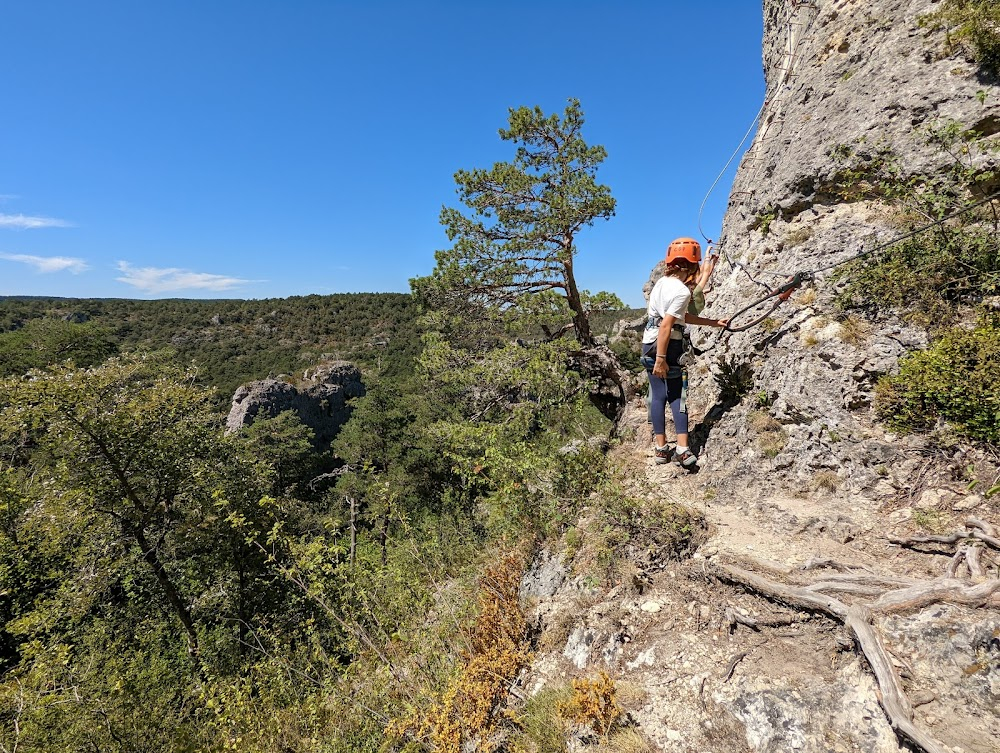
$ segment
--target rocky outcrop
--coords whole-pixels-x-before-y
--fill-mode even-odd
[[[236,390],[226,424],[227,433],[251,424],[259,417],[273,417],[284,411],[293,410],[303,423],[314,431],[316,444],[320,447],[327,447],[350,416],[349,399],[365,395],[361,372],[356,366],[346,362],[331,362],[306,371],[299,387],[278,379],[267,379],[243,385]]]
[[[901,234],[883,203],[843,198],[844,165],[837,148],[845,145],[858,150],[892,148],[908,175],[932,175],[954,165],[954,156],[927,141],[929,129],[952,121],[980,130],[1000,118],[1000,89],[963,56],[945,56],[944,32],[927,29],[920,19],[940,6],[931,0],[819,0],[812,2],[765,1],[764,55],[767,97],[755,138],[736,174],[719,244],[722,254],[706,315],[728,317],[795,272],[815,270]],[[804,483],[818,471],[830,470],[860,486],[871,486],[876,480],[854,472],[870,458],[872,467],[894,466],[869,410],[877,377],[894,370],[901,354],[926,345],[926,333],[891,318],[880,320],[842,313],[833,301],[844,283],[825,272],[780,307],[766,325],[723,337],[692,375],[706,412],[715,412],[700,438],[733,476],[745,476],[754,463],[786,469]],[[789,441],[762,458],[746,428],[751,413],[762,409],[781,423]],[[734,373],[744,377],[739,390],[747,397],[737,406],[727,406],[721,394]],[[695,341],[704,348],[716,342],[714,331],[700,330]],[[997,157],[982,156],[984,169]]]

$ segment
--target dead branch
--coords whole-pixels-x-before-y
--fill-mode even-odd
[[[966,547],[963,546],[958,549],[950,561],[948,566],[946,569],[946,578],[952,579],[957,578],[958,569],[965,558],[966,554]]]
[[[721,681],[722,683],[726,683],[732,676],[738,663],[744,659],[748,654],[750,652],[742,652],[733,657],[728,664],[727,669]]]
[[[819,582],[805,587],[809,591],[847,594],[857,596],[877,597],[885,593],[886,588],[875,586],[866,586],[858,584],[844,583]]]
[[[911,546],[915,544],[928,543],[953,544],[969,536],[969,534],[963,533],[956,533],[948,535],[930,535],[924,536],[902,537],[889,536],[889,542],[903,546]]]
[[[725,617],[728,627],[730,633],[734,632],[737,625],[742,625],[758,632],[762,627],[783,627],[799,623],[803,618],[795,615],[769,618],[765,619],[757,619],[747,616],[741,614],[731,607],[727,607],[725,613]]]
[[[975,579],[985,578],[986,576],[980,561],[981,546],[970,545],[965,548],[966,561],[971,577]]]
[[[912,720],[912,708],[907,700],[899,677],[887,653],[871,623],[871,612],[862,605],[853,605],[848,611],[844,624],[851,630],[874,673],[881,692],[880,703],[889,719],[891,725],[897,734],[927,753],[947,753],[946,749],[934,738],[916,726]]]
[[[971,537],[985,543],[995,549],[1000,550],[1000,539],[991,536],[979,530],[973,530],[971,533]]]
[[[920,536],[905,538],[889,536],[889,540],[893,543],[923,551],[916,546],[923,543],[937,544],[959,544],[945,569],[945,580],[953,580],[959,577],[959,570],[963,562],[967,565],[970,577],[981,580],[985,575],[985,569],[980,559],[982,544],[1000,551],[1000,542],[991,523],[971,516],[964,521],[965,530],[946,535]],[[929,553],[946,554],[946,551],[933,550]]]
[[[919,584],[916,580],[905,578],[885,577],[872,574],[858,574],[854,575],[831,576],[825,580],[816,582],[806,587],[810,591],[838,592],[858,595],[879,596],[889,589],[910,587]]]
[[[748,571],[728,565],[716,564],[715,569],[717,575],[723,580],[744,587],[761,594],[772,600],[795,608],[822,613],[835,618],[842,622],[846,617],[847,605],[834,598],[812,592],[800,587],[776,583]]]

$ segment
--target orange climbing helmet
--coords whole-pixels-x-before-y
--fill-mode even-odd
[[[697,241],[691,238],[683,237],[676,239],[670,243],[667,249],[665,260],[668,265],[682,259],[687,260],[695,264],[701,263],[701,246]]]

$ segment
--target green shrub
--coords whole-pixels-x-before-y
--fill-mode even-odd
[[[927,327],[948,326],[961,306],[975,305],[985,297],[1000,293],[1000,216],[993,201],[967,211],[968,207],[996,190],[997,172],[980,166],[994,158],[998,146],[953,120],[927,130],[924,140],[951,158],[944,170],[934,174],[909,174],[900,156],[884,146],[868,145],[864,141],[832,148],[830,154],[844,165],[839,174],[839,193],[845,201],[880,200],[894,208],[901,233],[927,226],[929,219],[943,222],[838,269],[834,276],[848,281],[838,301],[843,308],[860,308],[873,311],[899,311],[904,318]],[[878,243],[873,239],[866,245],[873,247]]]
[[[948,53],[953,52],[955,48],[964,48],[969,50],[982,68],[995,73],[1000,71],[1000,4],[994,0],[944,0],[941,9],[920,19],[921,25],[928,26],[933,29],[947,28]]]
[[[959,328],[948,330],[926,350],[912,353],[901,361],[899,375],[882,378],[877,390],[876,409],[879,416],[898,428],[917,429],[931,428],[940,418],[954,425],[956,431],[969,438],[993,442],[1000,442],[1000,381],[996,378],[1000,365],[1000,322],[995,319],[983,321],[972,331]]]

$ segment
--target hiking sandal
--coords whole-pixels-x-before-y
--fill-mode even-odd
[[[683,467],[689,467],[697,463],[698,459],[697,455],[687,449],[680,453],[675,450],[672,455],[672,459]]]

